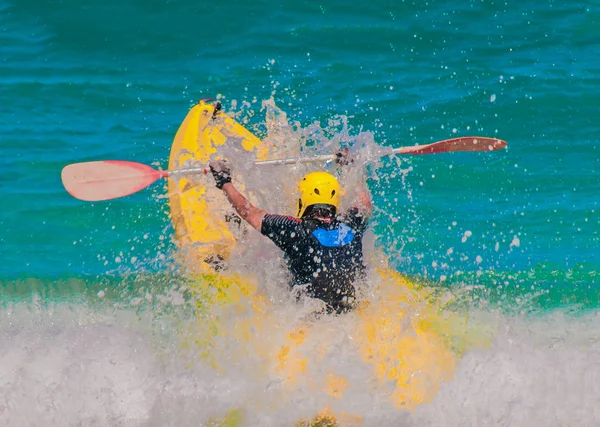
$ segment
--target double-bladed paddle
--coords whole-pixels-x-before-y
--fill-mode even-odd
[[[98,201],[114,199],[130,195],[147,187],[161,178],[195,174],[208,174],[208,169],[204,167],[189,168],[174,170],[157,170],[150,166],[136,162],[115,160],[105,160],[70,164],[63,168],[61,176],[64,187],[75,198],[86,201]],[[399,154],[404,155],[420,155],[453,152],[477,152],[498,150],[506,147],[507,143],[500,139],[485,137],[459,137],[428,144],[396,148],[383,151],[380,156]],[[304,158],[292,158],[254,162],[257,165],[287,165],[291,164],[332,161],[336,159],[336,154]]]

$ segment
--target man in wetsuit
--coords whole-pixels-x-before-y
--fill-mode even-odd
[[[371,200],[366,190],[359,194],[360,206],[354,207],[344,214],[338,214],[340,203],[340,187],[336,178],[327,172],[315,172],[307,174],[300,182],[298,188],[299,195],[297,217],[270,214],[252,205],[231,183],[231,169],[226,161],[220,160],[210,162],[210,169],[215,179],[217,188],[222,189],[239,216],[264,235],[271,239],[284,253],[287,264],[292,276],[292,287],[302,290],[307,296],[320,299],[325,302],[327,312],[342,313],[352,308],[355,298],[355,282],[365,277],[365,268],[363,258],[362,240],[372,208]],[[344,159],[344,153],[338,155],[338,159]]]

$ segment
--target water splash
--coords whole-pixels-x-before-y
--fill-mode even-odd
[[[373,383],[373,371],[354,350],[359,332],[355,328],[358,315],[322,319],[303,334],[298,330],[292,335],[286,333],[300,323],[302,308],[281,304],[263,317],[263,330],[254,329],[250,308],[226,318],[226,310],[216,310],[224,327],[218,334],[216,353],[220,367],[211,366],[197,344],[200,321],[211,318],[198,315],[191,297],[182,292],[183,306],[159,303],[159,289],[152,300],[140,308],[117,295],[96,305],[92,297],[54,303],[29,302],[5,304],[0,312],[0,425],[98,425],[169,426],[222,425],[218,421],[240,422],[228,425],[294,425],[298,420],[311,418],[327,406],[347,426],[358,419],[363,426],[396,425],[400,426],[477,424],[526,426],[537,422],[547,425],[591,425],[597,421],[598,370],[594,361],[600,351],[597,314],[570,316],[560,312],[539,317],[506,316],[496,312],[469,311],[470,328],[486,324],[488,345],[482,348],[466,346],[451,378],[441,383],[435,397],[428,403],[416,406],[413,411],[398,409],[390,402],[394,385]],[[309,359],[305,373],[291,382],[286,376],[296,353]],[[383,310],[381,320],[395,321]],[[414,352],[404,351],[402,357],[417,357]],[[286,358],[281,348],[290,347]],[[313,362],[319,359],[323,370]],[[178,285],[190,285],[182,280]]]
[[[0,425],[136,425],[140,426],[191,425],[292,425],[321,413],[337,418],[339,425],[412,425],[507,424],[595,424],[598,390],[594,378],[600,375],[593,362],[598,352],[597,314],[569,317],[560,312],[553,316],[526,317],[517,312],[506,313],[489,303],[490,298],[454,279],[445,285],[410,280],[388,269],[388,257],[381,249],[382,241],[371,232],[365,242],[370,278],[361,288],[362,308],[342,317],[313,316],[315,305],[295,305],[288,289],[280,252],[253,230],[240,228],[237,245],[223,276],[166,274],[162,277],[139,274],[145,267],[136,263],[137,272],[117,284],[75,285],[69,297],[6,300],[0,310]],[[399,219],[385,208],[397,198],[410,198],[411,189],[403,179],[411,173],[410,162],[401,162],[392,174],[386,166],[400,159],[374,159],[381,148],[371,134],[352,129],[346,117],[333,118],[325,125],[291,123],[272,101],[265,101],[267,140],[280,156],[308,156],[330,153],[341,145],[350,145],[358,166],[347,172],[327,163],[323,168],[339,175],[346,192],[344,206],[349,206],[366,176],[379,200],[373,223],[390,224]],[[233,160],[235,175],[255,204],[273,212],[293,214],[295,182],[315,165],[255,168],[253,154],[226,146],[219,154]],[[405,236],[399,236],[396,227],[386,225],[384,229],[396,246],[414,232],[408,222]],[[223,196],[211,187],[204,196],[209,199]],[[83,296],[74,289],[86,289]],[[176,265],[177,253],[170,259]],[[570,390],[566,401],[563,390]]]
[[[314,316],[315,305],[299,306],[293,303],[288,288],[288,278],[282,262],[282,255],[273,244],[241,224],[242,231],[236,234],[238,242],[220,274],[201,274],[192,288],[198,303],[198,323],[191,326],[189,347],[199,349],[205,362],[214,369],[229,373],[233,370],[238,378],[259,374],[259,378],[278,385],[276,395],[269,398],[269,411],[290,413],[289,403],[310,398],[315,402],[312,415],[324,409],[363,418],[361,413],[353,413],[359,401],[365,403],[374,398],[394,408],[413,410],[418,405],[432,400],[443,382],[451,379],[456,364],[467,345],[466,315],[440,311],[448,303],[426,286],[416,284],[388,268],[386,259],[376,247],[376,240],[371,233],[366,240],[365,248],[371,275],[358,292],[362,295],[361,310],[343,317]],[[303,128],[299,123],[290,124],[287,116],[272,100],[264,101],[267,135],[264,140],[270,154],[275,157],[309,157],[334,152],[345,145],[350,148],[354,162],[352,167],[338,168],[333,162],[323,165],[300,163],[289,166],[255,167],[254,154],[233,143],[218,146],[215,156],[228,158],[233,165],[234,179],[256,205],[270,212],[292,214],[296,199],[295,186],[304,174],[317,169],[326,170],[338,176],[344,189],[342,209],[352,206],[368,178],[380,182],[390,178],[380,172],[382,147],[376,144],[372,134],[360,131],[355,136],[345,116],[331,118],[325,128],[315,122]],[[201,192],[210,204],[228,209],[222,193],[208,186]],[[261,413],[264,403],[244,402],[242,406]],[[238,372],[243,361],[251,360],[251,372]]]

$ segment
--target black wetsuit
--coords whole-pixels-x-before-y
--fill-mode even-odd
[[[306,285],[306,295],[324,300],[329,311],[342,312],[350,308],[355,297],[355,281],[365,277],[363,258],[362,238],[367,226],[367,219],[357,209],[353,209],[329,223],[314,219],[300,219],[287,216],[266,214],[262,222],[261,229],[262,234],[270,238],[285,254],[285,258],[293,279],[291,286]]]

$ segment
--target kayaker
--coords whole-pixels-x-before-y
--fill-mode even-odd
[[[284,252],[286,261],[292,277],[292,289],[299,294],[319,299],[326,303],[326,312],[341,313],[347,311],[353,307],[356,295],[355,284],[365,277],[362,241],[372,209],[371,197],[366,189],[360,192],[358,205],[343,213],[339,213],[341,191],[338,181],[333,175],[325,172],[312,172],[305,176],[298,185],[299,196],[296,217],[270,214],[252,205],[235,187],[231,182],[231,167],[226,160],[210,161],[210,169],[215,179],[217,188],[222,189],[239,216],[272,241]],[[347,164],[347,149],[337,154],[338,164]]]

